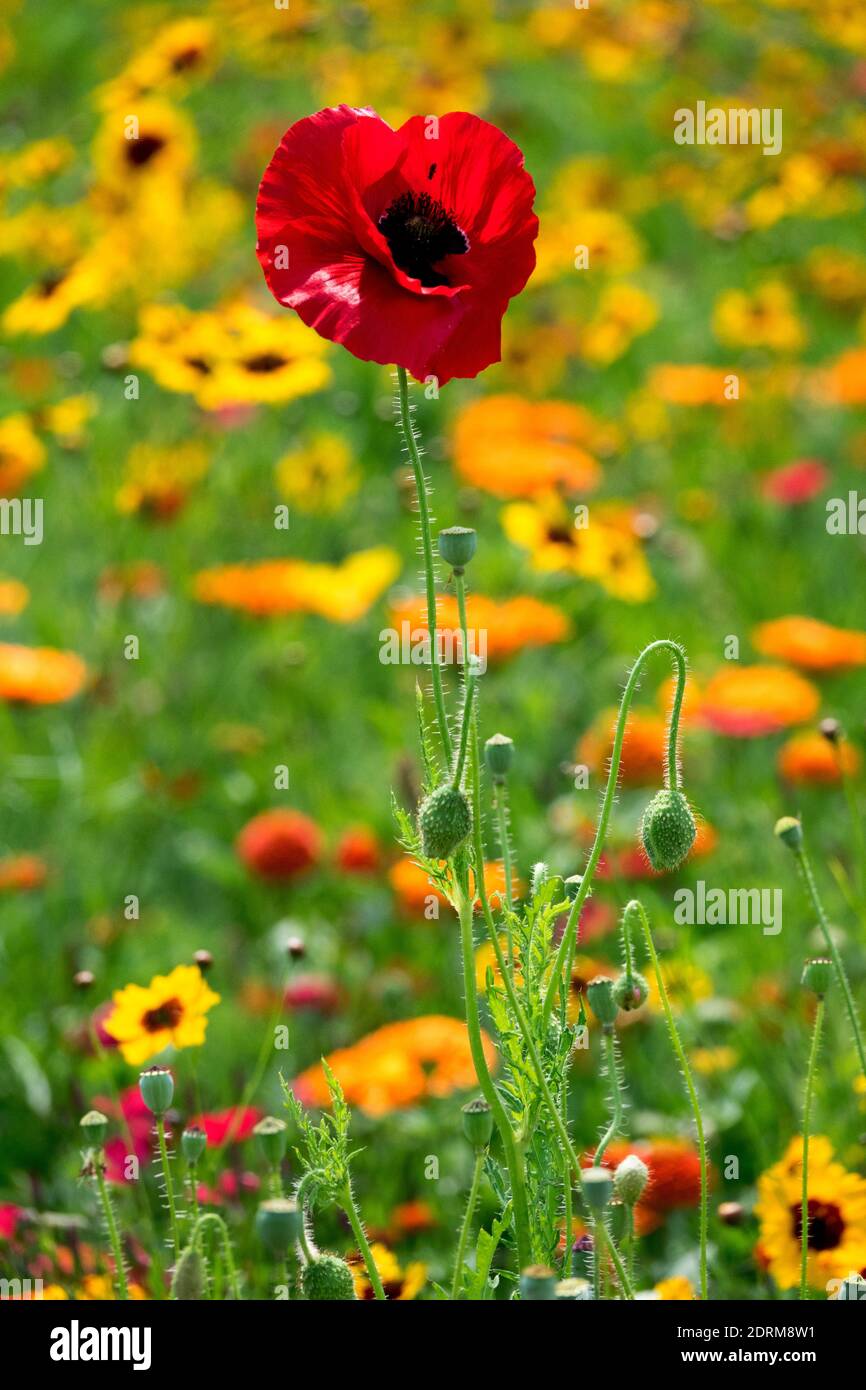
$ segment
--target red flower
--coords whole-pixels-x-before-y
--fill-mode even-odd
[[[770,500],[785,505],[796,505],[808,502],[823,489],[829,478],[828,470],[819,459],[803,458],[782,466],[764,476],[761,485],[764,496]]]
[[[237,839],[237,851],[245,866],[260,877],[271,880],[289,879],[308,870],[317,862],[321,852],[321,835],[313,820],[293,810],[274,809],[260,814],[247,823]]]
[[[199,1116],[192,1122],[204,1131],[209,1145],[215,1148],[221,1147],[230,1133],[234,1142],[241,1142],[251,1135],[255,1126],[263,1116],[263,1112],[258,1108],[250,1106],[243,1109],[236,1107]]]
[[[341,105],[300,120],[288,130],[261,180],[256,212],[257,253],[272,294],[322,336],[339,343],[362,360],[402,366],[420,381],[433,375],[441,385],[455,377],[473,377],[501,356],[500,324],[509,300],[523,288],[534,267],[538,221],[532,210],[535,190],[519,149],[496,127],[468,113],[452,113],[439,118],[415,116],[395,131],[371,109]]]
[[[310,974],[298,977],[289,983],[284,992],[284,1008],[293,1011],[309,1011],[325,1014],[334,1012],[340,1004],[340,992],[335,983],[326,976]]]
[[[373,831],[365,826],[357,826],[346,830],[341,837],[336,850],[335,859],[339,869],[348,874],[360,874],[373,873],[379,868],[381,856],[379,843]]]

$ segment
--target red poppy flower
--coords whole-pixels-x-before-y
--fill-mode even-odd
[[[415,116],[395,131],[371,109],[342,105],[298,121],[287,132],[263,176],[257,203],[258,256],[270,289],[279,302],[296,310],[305,323],[363,360],[403,366],[419,381],[433,375],[441,385],[454,377],[472,377],[501,356],[500,324],[509,300],[523,288],[534,267],[538,221],[532,210],[535,190],[519,149],[499,129],[469,113],[451,113],[439,119]]]
[[[248,869],[262,878],[273,881],[287,880],[307,871],[315,865],[321,854],[321,834],[314,822],[299,812],[277,808],[259,814],[246,824],[238,837],[236,845],[239,856]]]

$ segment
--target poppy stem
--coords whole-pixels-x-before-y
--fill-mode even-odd
[[[862,1074],[866,1079],[866,1056],[858,1012],[844,965],[832,934],[829,922],[818,891],[810,861],[803,844],[795,849],[795,858],[813,905],[834,969],[838,983],[843,995],[859,1059]]]
[[[659,639],[646,646],[636,659],[627,678],[618,713],[608,777],[595,837],[579,888],[571,908],[555,960],[543,1006],[543,1022],[548,1023],[558,988],[568,988],[568,976],[563,977],[563,965],[572,960],[581,910],[589,894],[602,851],[615,799],[626,725],[631,704],[638,686],[643,666],[650,656],[663,648],[670,653],[675,668],[676,682],[667,737],[666,777],[669,790],[679,790],[678,748],[680,719],[686,680],[685,653],[680,645],[668,639]]]
[[[166,1144],[164,1116],[158,1114],[156,1121],[160,1158],[164,1180],[168,1205],[175,1258],[179,1257],[181,1250],[181,1245],[176,1207],[168,1153]]]
[[[375,1263],[363,1225],[354,1200],[350,1182],[347,1182],[342,1194],[342,1205],[351,1226],[366,1268],[368,1277],[377,1300],[385,1300],[386,1297],[379,1273]]]
[[[486,1153],[485,1149],[476,1150],[473,1171],[473,1175],[466,1210],[460,1233],[451,1290],[451,1300],[456,1302],[461,1288],[466,1248],[475,1210]]]
[[[196,1240],[201,1229],[208,1225],[214,1225],[219,1232],[226,1269],[230,1284],[233,1299],[237,1301],[241,1299],[240,1287],[229,1232],[224,1220],[217,1213],[207,1212],[198,1217],[191,1239]]]
[[[428,635],[430,643],[430,667],[438,724],[446,765],[450,765],[452,749],[438,653],[436,613],[436,586],[426,479],[424,473],[409,401],[409,385],[406,369],[398,366],[396,370],[397,378],[400,425],[412,465],[416,489],[425,578]]]
[[[820,997],[817,1002],[805,1087],[803,1121],[802,1176],[801,1222],[801,1248],[800,1301],[809,1300],[808,1282],[809,1220],[808,1195],[808,1166],[811,1111],[818,1053],[819,1051],[824,1009],[824,1000]]]
[[[623,1110],[623,1100],[616,1054],[616,1038],[612,1028],[605,1031],[605,1044],[606,1060],[611,1089],[612,1115],[610,1123],[596,1150],[593,1160],[593,1167],[600,1167],[605,1152],[611,1141],[620,1130]]]
[[[115,1276],[118,1299],[124,1301],[128,1300],[129,1295],[122,1249],[112,1201],[105,1178],[101,1152],[96,1161],[96,1170],[97,1184],[110,1244],[115,1265]]]
[[[700,1269],[701,1299],[707,1301],[708,1190],[708,1175],[707,1148],[700,1107],[691,1071],[676,1025],[652,935],[650,924],[643,906],[639,900],[634,899],[626,906],[625,913],[638,913],[641,922],[648,954],[651,960],[672,1046],[680,1067],[691,1106],[698,1140],[700,1164]]]

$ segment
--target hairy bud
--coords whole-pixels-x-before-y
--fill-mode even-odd
[[[424,856],[434,860],[446,860],[468,836],[471,828],[471,815],[468,802],[462,791],[448,783],[436,788],[422,803],[417,817]]]
[[[648,860],[654,870],[675,870],[686,858],[694,843],[696,835],[696,824],[688,803],[682,792],[664,788],[655,795],[646,808],[641,825],[641,838]]]

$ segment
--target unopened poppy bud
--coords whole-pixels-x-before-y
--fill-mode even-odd
[[[555,1287],[554,1298],[559,1301],[586,1301],[591,1299],[592,1295],[590,1282],[583,1278],[573,1277],[558,1281]]]
[[[685,859],[693,846],[696,835],[696,824],[685,796],[679,791],[665,789],[658,792],[646,807],[641,824],[641,837],[645,852],[652,868],[659,871],[676,869]]]
[[[487,1101],[479,1097],[462,1106],[463,1126],[464,1133],[467,1139],[477,1151],[484,1149],[489,1145],[493,1129],[493,1118],[491,1108]]]
[[[200,1160],[207,1148],[207,1140],[206,1133],[200,1127],[193,1125],[183,1130],[181,1137],[181,1149],[186,1162],[191,1166],[195,1166]]]
[[[194,953],[194,962],[199,968],[202,974],[206,974],[213,966],[214,960],[212,953],[204,948]]]
[[[724,1224],[730,1226],[737,1226],[741,1224],[745,1216],[745,1210],[741,1203],[733,1201],[728,1201],[720,1204],[717,1210],[717,1214],[720,1221]]]
[[[501,782],[507,777],[513,761],[514,753],[514,744],[512,739],[506,735],[497,733],[485,741],[484,753],[486,766],[494,781]]]
[[[304,1266],[301,1277],[302,1288],[305,1297],[311,1301],[353,1301],[357,1298],[351,1269],[344,1260],[333,1254],[323,1253]]]
[[[262,1243],[272,1255],[283,1256],[291,1247],[300,1233],[302,1218],[297,1203],[291,1199],[271,1199],[262,1202],[259,1206],[256,1217],[256,1229]]]
[[[568,899],[574,901],[579,893],[583,880],[583,875],[571,875],[564,880],[564,885]]]
[[[287,1126],[285,1122],[278,1118],[271,1116],[266,1116],[255,1125],[253,1132],[258,1140],[260,1149],[265,1160],[271,1168],[278,1168],[285,1155],[287,1144]]]
[[[87,970],[82,970],[75,973],[72,982],[75,988],[83,991],[89,989],[93,986],[95,977],[91,971]]]
[[[85,1143],[90,1147],[101,1147],[109,1119],[102,1113],[94,1109],[87,1112],[80,1121],[80,1125]]]
[[[438,547],[441,558],[457,573],[462,573],[475,554],[477,543],[477,534],[474,529],[457,526],[440,531],[438,537]]]
[[[163,1116],[171,1104],[174,1092],[174,1082],[171,1072],[165,1068],[153,1067],[140,1074],[139,1088],[142,1099],[147,1107],[157,1117]]]
[[[826,718],[821,720],[818,727],[820,733],[829,743],[834,744],[838,742],[842,735],[842,728],[840,723],[837,719],[831,718]]]
[[[801,979],[801,984],[820,998],[824,998],[831,983],[833,966],[831,960],[823,957],[807,960],[804,966]]]
[[[297,960],[303,958],[306,953],[306,947],[302,938],[298,936],[291,936],[286,944],[286,950],[289,956],[293,960]]]
[[[649,1178],[649,1168],[637,1155],[629,1154],[619,1163],[614,1174],[614,1189],[617,1196],[626,1206],[633,1207],[642,1195]]]
[[[594,1215],[601,1216],[604,1212],[610,1200],[613,1189],[613,1178],[611,1173],[606,1167],[598,1166],[583,1170],[583,1183],[587,1204]]]
[[[521,1298],[525,1301],[550,1301],[554,1299],[557,1282],[557,1276],[554,1270],[544,1265],[535,1265],[525,1268],[520,1274],[520,1288]]]
[[[437,788],[422,802],[418,815],[418,824],[424,857],[434,860],[445,860],[459,847],[471,831],[471,815],[467,799],[460,789],[446,783]]]
[[[607,1028],[612,1027],[616,1021],[618,1013],[618,1006],[614,996],[613,983],[608,977],[598,976],[589,982],[586,988],[586,993],[590,1006],[601,1024]]]
[[[622,972],[613,983],[613,996],[619,1008],[625,1012],[632,1012],[642,1007],[649,995],[649,986],[645,977],[633,969],[631,972]]]
[[[785,816],[776,821],[774,833],[787,847],[796,852],[802,848],[803,842],[802,825],[796,817]]]
[[[177,1262],[171,1282],[171,1298],[180,1301],[200,1301],[206,1299],[204,1259],[194,1241],[183,1252]]]

